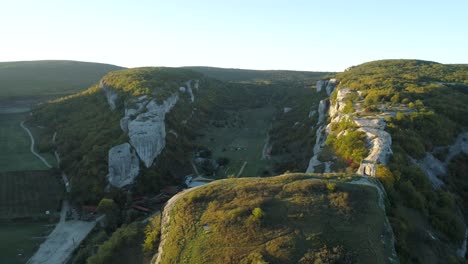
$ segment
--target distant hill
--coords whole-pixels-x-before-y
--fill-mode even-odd
[[[73,93],[83,90],[95,83],[103,76],[111,71],[122,69],[122,67],[107,64],[72,61],[21,61],[19,62],[0,62],[0,98],[4,99],[9,98],[37,96],[47,96],[55,97]]]
[[[289,81],[306,81],[315,80],[324,76],[325,75],[333,73],[328,72],[316,72],[300,71],[278,70],[254,70],[244,69],[222,68],[213,67],[193,66],[188,67],[184,67],[204,74],[209,77],[224,81],[235,82],[266,82]]]

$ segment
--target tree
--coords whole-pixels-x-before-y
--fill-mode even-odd
[[[116,228],[117,227],[120,220],[119,213],[119,208],[113,199],[103,198],[99,203],[97,210],[100,214],[105,214],[106,218],[105,223],[106,221],[106,228],[112,230]]]

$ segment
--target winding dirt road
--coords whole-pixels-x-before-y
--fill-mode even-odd
[[[52,166],[47,162],[45,158],[44,158],[38,153],[34,150],[35,142],[34,138],[31,132],[30,131],[24,124],[25,121],[22,121],[20,124],[20,125],[28,134],[31,140],[31,144],[30,149],[31,153],[41,160],[47,168],[52,168]]]

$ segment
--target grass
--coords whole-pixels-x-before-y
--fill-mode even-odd
[[[0,219],[31,218],[44,218],[46,209],[53,214],[60,209],[60,202],[63,190],[63,187],[58,177],[47,171],[25,171],[21,172],[0,172]]]
[[[213,125],[208,126],[201,132],[204,136],[200,138],[197,143],[211,149],[215,159],[221,157],[227,157],[230,161],[226,168],[219,171],[217,177],[224,178],[230,175],[237,175],[244,163],[247,162],[243,171],[241,177],[261,175],[264,170],[269,170],[271,164],[266,160],[262,160],[262,152],[266,137],[271,121],[274,112],[274,108],[270,106],[252,109],[244,109],[237,111],[228,111],[228,117],[220,122],[227,124],[225,127],[217,127]]]
[[[48,168],[35,156],[30,151],[30,139],[27,133],[20,127],[20,123],[26,118],[26,114],[0,114],[0,172],[12,171],[35,170],[47,170]],[[45,154],[46,159],[51,162],[55,162],[51,154]]]
[[[268,178],[247,178],[218,181],[204,186],[187,194],[177,202],[171,213],[171,220],[162,257],[162,263],[251,263],[253,259],[261,259],[269,263],[313,263],[318,259],[311,257],[320,252],[329,257],[335,257],[344,263],[351,260],[355,263],[387,263],[392,250],[382,242],[385,213],[377,206],[378,195],[374,188],[367,186],[353,185],[342,182],[335,182],[333,188],[327,188],[327,180],[311,180],[308,174],[295,174]],[[340,249],[335,251],[331,248]]]
[[[26,263],[29,258],[33,255],[39,246],[45,239],[45,237],[53,230],[53,225],[49,225],[45,222],[25,223],[2,223],[0,226],[0,248],[1,252],[0,257],[0,263],[17,264],[21,264]]]

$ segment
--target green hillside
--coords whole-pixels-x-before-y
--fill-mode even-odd
[[[393,153],[387,166],[377,166],[377,176],[385,186],[389,203],[387,211],[395,233],[397,250],[402,263],[457,263],[456,251],[464,239],[466,212],[467,184],[462,182],[465,177],[460,171],[464,168],[460,161],[466,159],[466,155],[460,153],[448,167],[447,176],[438,178],[444,185],[438,188],[433,186],[429,178],[415,163],[430,154],[444,162],[450,146],[460,134],[467,131],[468,121],[468,65],[446,65],[434,62],[414,60],[385,60],[366,63],[352,67],[342,73],[337,74],[340,89],[348,88],[358,92],[349,97],[347,103],[351,106],[346,113],[352,118],[365,118],[371,116],[386,115],[386,130],[392,137],[391,148]],[[339,125],[332,126],[334,138],[329,137],[327,142],[336,142],[333,146],[338,154],[354,149],[356,141],[346,142],[335,136],[348,128],[344,119]],[[355,112],[358,104],[364,111]],[[332,101],[336,100],[337,92],[332,95]],[[427,237],[429,233],[435,234],[434,238]],[[463,185],[457,187],[454,182]]]
[[[107,64],[72,61],[22,61],[18,62],[0,62],[0,99],[37,96],[52,97],[56,97],[77,92],[85,89],[91,85],[99,81],[100,78],[111,71],[122,69],[122,67]]]
[[[184,67],[204,74],[209,77],[225,81],[236,82],[262,82],[266,83],[277,82],[299,82],[314,81],[319,78],[331,73],[327,72],[318,72],[298,71],[276,70],[257,70],[239,69],[223,68],[211,67],[193,66],[191,67]]]
[[[385,213],[378,206],[378,193],[373,187],[356,185],[316,178],[303,174],[292,174],[272,178],[232,179],[216,182],[190,191],[177,200],[168,214],[170,218],[169,223],[163,222],[163,243],[161,263],[342,263],[388,263],[391,258],[391,250],[384,224]]]

